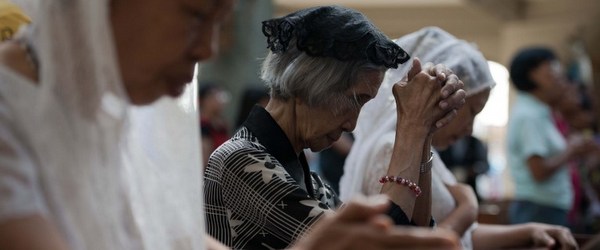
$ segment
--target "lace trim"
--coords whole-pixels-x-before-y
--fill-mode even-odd
[[[291,41],[296,40],[297,48],[311,56],[320,57],[332,57],[342,61],[366,59],[372,63],[390,68],[397,68],[398,64],[406,62],[411,57],[395,43],[389,39],[367,20],[365,16],[356,11],[336,6],[328,6],[302,10],[284,17],[263,21],[262,32],[267,38],[268,48],[274,53],[282,53],[286,51]]]

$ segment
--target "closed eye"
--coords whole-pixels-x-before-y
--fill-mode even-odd
[[[361,107],[365,104],[370,100],[373,98],[370,95],[366,94],[361,94],[356,97],[356,99],[357,101]]]

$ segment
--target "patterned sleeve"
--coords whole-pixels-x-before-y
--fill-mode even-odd
[[[287,173],[279,162],[267,153],[255,149],[241,148],[233,151],[227,156],[222,159],[222,175],[220,179],[222,187],[223,204],[226,209],[232,236],[233,248],[247,248],[256,246],[278,248],[286,247],[307,232],[313,224],[326,212],[330,211],[330,205],[313,198],[296,183]],[[217,154],[210,158],[220,158]]]
[[[36,214],[45,214],[46,210],[43,204],[43,200],[36,181],[36,168],[30,152],[21,138],[10,117],[9,112],[6,106],[0,106],[0,221],[13,218],[18,217]]]

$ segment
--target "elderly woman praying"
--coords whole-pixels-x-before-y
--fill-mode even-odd
[[[317,152],[330,146],[344,133],[354,129],[362,106],[377,95],[379,87],[388,68],[395,68],[409,59],[409,55],[382,33],[361,13],[344,7],[328,6],[301,10],[284,17],[263,21],[263,29],[270,51],[263,63],[262,78],[270,89],[271,99],[265,108],[255,107],[238,132],[211,155],[205,174],[205,192],[208,233],[233,248],[285,248],[309,230],[323,215],[333,211],[341,205],[337,196],[315,173],[310,172],[303,150],[308,149]],[[393,92],[401,119],[396,123],[404,142],[394,147],[394,157],[389,165],[389,176],[371,181],[384,183],[381,193],[389,196],[391,206],[388,212],[395,224],[428,226],[433,223],[430,213],[430,142],[433,131],[449,122],[464,101],[465,93],[462,89],[462,82],[443,65],[422,67],[419,60],[415,60],[406,79],[395,86]]]

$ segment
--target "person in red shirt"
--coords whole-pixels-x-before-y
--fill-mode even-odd
[[[208,83],[206,84],[201,84],[199,89],[200,119],[203,157],[204,161],[203,166],[206,166],[209,157],[212,152],[222,144],[229,139],[230,135],[229,130],[229,126],[223,115],[223,111],[229,101],[229,94],[222,88],[212,83]]]

